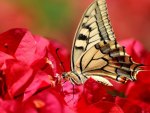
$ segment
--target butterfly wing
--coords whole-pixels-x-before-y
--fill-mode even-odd
[[[134,81],[136,78],[137,73],[140,69],[139,67],[142,65],[135,63],[129,55],[125,52],[125,48],[116,43],[116,41],[110,41],[106,43],[104,41],[100,41],[100,42],[96,44],[88,50],[83,53],[83,54],[78,60],[75,65],[76,65],[75,70],[78,70],[79,73],[80,71],[82,75],[88,78],[90,77],[100,82],[110,85],[110,83],[104,79],[100,79],[103,77],[108,77],[110,78],[118,81],[124,83],[128,80],[130,80]]]
[[[106,4],[106,0],[95,0],[89,7],[84,14],[82,18],[78,28],[75,35],[72,51],[71,67],[73,71],[75,67],[75,64],[82,54],[93,46],[97,43],[103,40],[105,42],[112,41],[110,40],[115,40],[114,32],[113,32],[108,16]]]
[[[110,78],[118,81],[124,83],[128,80],[132,80],[132,81],[136,79],[136,76],[139,70],[141,65],[134,62],[130,56],[125,52],[125,48],[124,47],[119,45],[116,41],[116,39],[109,20],[108,13],[107,14],[106,0],[95,0],[86,11],[83,16],[80,23],[75,36],[72,51],[72,59],[71,63],[72,71],[83,77],[87,79],[91,77],[92,78],[98,81],[108,85],[112,85],[111,84],[105,77],[109,77]]]

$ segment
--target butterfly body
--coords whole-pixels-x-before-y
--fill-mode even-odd
[[[71,67],[71,71],[63,74],[63,78],[67,80],[70,80],[72,84],[78,84],[76,85],[84,84],[88,78],[91,78],[106,85],[112,86],[110,85],[112,85],[107,78],[109,78],[115,80],[119,82],[124,83],[128,80],[130,80],[134,81],[138,72],[140,69],[141,64],[135,63],[130,56],[126,53],[125,48],[125,47],[119,45],[116,40],[112,27],[110,23],[107,11],[106,0],[95,0],[89,7],[84,14],[82,18],[76,33],[75,36],[73,45],[72,50]]]

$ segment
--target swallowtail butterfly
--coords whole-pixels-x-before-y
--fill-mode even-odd
[[[139,64],[133,61],[130,55],[127,54],[124,47],[118,44],[115,37],[110,21],[108,15],[106,3],[106,0],[95,0],[89,7],[85,12],[83,16],[76,32],[72,49],[71,66],[71,71],[66,73],[66,72],[62,75],[65,80],[70,80],[72,84],[77,84],[75,85],[84,84],[87,79],[91,78],[99,82],[109,86],[113,86],[112,85],[107,78],[107,77],[115,80],[119,82],[124,83],[128,80],[132,81],[136,80],[136,76],[140,69],[141,64]]]

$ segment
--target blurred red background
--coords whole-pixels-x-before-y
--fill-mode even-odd
[[[72,44],[73,37],[79,22],[83,13],[88,6],[93,0],[12,0],[0,0],[0,32],[2,32],[15,27],[23,27],[27,28],[34,34],[38,34],[59,41],[65,45],[66,47],[70,49]],[[148,50],[150,47],[149,43],[150,39],[150,0],[107,0],[107,2],[109,13],[111,20],[117,39],[131,38],[135,38],[141,41]]]

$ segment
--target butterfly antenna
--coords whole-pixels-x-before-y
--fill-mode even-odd
[[[58,53],[59,49],[58,47],[56,50],[56,54],[60,62],[62,68],[60,69],[64,69],[61,71],[66,72],[62,61],[60,58]],[[63,85],[64,85],[66,81],[64,81],[62,85],[61,92],[65,93],[64,92]]]
[[[62,61],[61,60],[58,53],[59,49],[58,47],[56,50],[57,59],[58,58],[63,69],[63,70],[61,71],[66,72]]]

